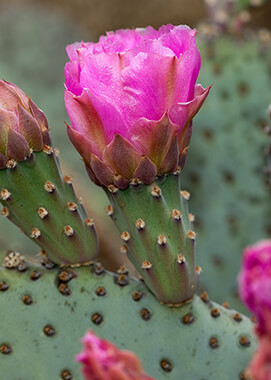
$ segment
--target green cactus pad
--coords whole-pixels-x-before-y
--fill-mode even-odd
[[[199,81],[204,85],[215,83],[206,102],[195,120],[193,136],[186,166],[182,173],[183,186],[191,191],[190,210],[196,214],[195,226],[198,233],[197,246],[199,252],[198,261],[203,270],[201,277],[201,286],[209,292],[211,298],[218,302],[229,301],[230,305],[240,310],[244,309],[238,297],[236,280],[240,267],[241,257],[244,247],[271,236],[271,192],[267,186],[264,172],[265,162],[264,148],[268,145],[268,138],[262,128],[269,123],[267,110],[270,100],[271,76],[270,68],[271,50],[265,51],[261,49],[258,41],[235,41],[229,38],[220,38],[209,44],[200,39],[199,46],[202,56],[202,68]]]
[[[158,380],[167,379],[181,380],[216,379],[225,380],[241,378],[242,371],[246,368],[256,347],[252,323],[248,318],[209,301],[206,295],[195,296],[191,303],[178,308],[170,308],[157,302],[142,282],[129,277],[123,269],[118,276],[105,271],[98,263],[90,267],[83,267],[70,270],[56,269],[49,271],[39,266],[20,267],[21,272],[0,268],[0,361],[1,375],[7,380],[51,380],[66,379],[81,380],[80,365],[74,361],[74,357],[81,349],[80,339],[88,329],[92,329],[97,335],[112,341],[120,348],[130,349],[138,355],[146,372]]]
[[[87,217],[85,210],[76,197],[69,177],[62,177],[57,158],[54,153],[52,147],[45,146],[43,151],[34,153],[25,161],[18,163],[12,168],[12,161],[9,168],[0,170],[0,200],[3,205],[2,214],[23,230],[25,234],[38,244],[52,261],[58,264],[71,264],[84,263],[95,259],[98,247],[96,234],[92,219]]]
[[[114,188],[110,188],[106,192],[112,205],[107,207],[107,212],[119,230],[124,244],[122,248],[123,254],[127,251],[128,257],[141,275],[149,288],[156,296],[159,301],[169,304],[178,304],[192,297],[197,289],[200,268],[196,267],[194,249],[196,236],[192,226],[193,215],[189,215],[187,204],[190,194],[185,191],[181,191],[179,171],[174,174],[160,177],[149,186],[133,181],[126,190],[121,190]]]

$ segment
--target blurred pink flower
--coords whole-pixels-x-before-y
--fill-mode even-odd
[[[253,380],[271,380],[271,338],[268,334],[268,336],[263,336],[260,340],[258,349],[253,358],[250,364],[249,370],[249,374]]]
[[[195,42],[196,31],[186,26],[177,26],[167,25],[161,27],[158,31],[152,28],[129,30],[119,30],[114,33],[110,32],[105,36],[101,36],[98,43],[76,43],[66,48],[70,59],[65,68],[66,87],[65,94],[65,104],[73,127],[68,127],[69,137],[85,161],[90,177],[98,184],[107,186],[113,184],[124,189],[132,178],[137,178],[149,185],[157,175],[174,172],[178,166],[183,167],[192,131],[191,121],[203,103],[209,91],[196,83],[200,67],[200,55]]]
[[[249,366],[248,371],[249,375],[254,380],[271,380],[271,240],[264,240],[246,249],[244,253],[242,269],[239,278],[239,291],[242,299],[249,308],[257,317],[257,324],[255,328],[255,331],[259,339],[259,346]]]
[[[239,276],[239,286],[241,298],[252,312],[256,315],[258,322],[258,326],[257,328],[259,333],[263,333],[267,332],[271,335],[271,255],[271,240],[264,240],[253,246],[247,248],[244,253],[242,270]]]
[[[7,160],[12,159],[18,161],[22,161],[30,155],[31,150],[38,151],[42,150],[44,144],[48,144],[50,141],[48,129],[48,123],[44,114],[20,88],[13,84],[2,80],[0,80],[0,169],[6,168]]]
[[[139,360],[135,354],[129,351],[124,350],[120,350],[110,342],[97,337],[93,332],[89,331],[82,340],[84,347],[83,351],[75,359],[83,364],[83,373],[86,380],[155,380],[144,373]]]

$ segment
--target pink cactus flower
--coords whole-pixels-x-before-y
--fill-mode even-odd
[[[252,379],[255,380],[271,380],[271,338],[268,334],[268,336],[264,336],[260,339],[258,351],[255,354],[250,364],[250,366],[248,372]]]
[[[247,248],[244,253],[242,270],[239,276],[239,289],[241,297],[245,303],[256,316],[257,318],[257,323],[255,331],[259,339],[259,347],[252,360],[249,367],[248,372],[253,380],[271,380],[271,240],[264,240],[253,246]]]
[[[31,150],[38,151],[42,150],[44,145],[50,142],[47,119],[43,113],[21,89],[15,85],[6,81],[0,80],[0,169],[6,168],[7,161],[10,159],[14,159],[16,161],[22,161],[30,155]]]
[[[200,67],[200,54],[196,46],[195,37],[196,31],[186,26],[165,25],[157,31],[151,27],[133,30],[119,30],[100,37],[99,43],[76,43],[67,47],[67,52],[70,60],[65,67],[66,88],[65,93],[65,104],[73,127],[68,126],[68,136],[85,161],[91,179],[100,185],[107,186],[113,184],[120,188],[126,188],[132,178],[137,178],[149,185],[157,175],[174,172],[178,167],[183,168],[192,130],[192,119],[198,111],[208,94],[210,88],[205,89],[196,83]]]
[[[249,308],[256,316],[258,321],[258,325],[257,329],[259,333],[269,333],[271,338],[271,240],[264,240],[253,246],[247,248],[244,253],[243,264],[242,270],[239,277],[239,286],[241,298]]]
[[[124,350],[120,350],[110,342],[97,337],[93,332],[89,331],[82,340],[84,347],[83,351],[75,359],[83,364],[83,373],[86,380],[155,380],[144,373],[139,360],[135,354],[129,351]]]

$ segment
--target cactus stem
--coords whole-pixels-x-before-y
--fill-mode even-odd
[[[67,203],[67,206],[69,210],[73,212],[77,211],[78,207],[78,205],[74,202],[71,201]]]
[[[108,213],[106,214],[110,216],[113,215],[114,211],[114,209],[112,205],[108,205],[107,207],[106,205],[105,212]]]
[[[136,220],[136,224],[135,224],[137,229],[139,230],[143,230],[145,228],[146,224],[144,220],[140,218]]]
[[[180,210],[174,209],[173,209],[171,213],[171,217],[176,220],[180,220],[182,216],[182,212]]]
[[[44,189],[49,193],[53,193],[55,190],[55,186],[51,181],[47,181],[44,185]]]
[[[124,231],[121,235],[121,239],[125,241],[126,242],[128,242],[129,241],[131,237],[129,233],[130,232]]]
[[[161,190],[159,186],[156,185],[152,187],[151,195],[154,197],[159,198],[160,198],[162,194]]]
[[[38,214],[42,220],[46,218],[47,217],[49,213],[48,212],[44,207],[40,207],[38,210]]]
[[[72,227],[70,225],[66,225],[65,227],[64,225],[64,232],[67,237],[72,237],[74,235],[74,231]]]
[[[33,230],[32,231],[30,237],[36,239],[38,239],[41,235],[41,233],[39,229],[35,227],[31,229]]]
[[[48,145],[44,145],[43,150],[44,153],[50,156],[53,154],[53,149],[52,147]]]
[[[143,262],[141,266],[143,270],[144,269],[147,270],[152,268],[152,265],[150,261],[147,260]]]
[[[158,245],[162,246],[166,245],[167,241],[167,238],[163,235],[159,235],[157,241]]]
[[[196,270],[194,249],[196,233],[192,229],[187,208],[187,200],[181,196],[180,175],[167,175],[157,178],[152,185],[137,184],[131,185],[125,190],[119,190],[117,195],[105,190],[114,209],[114,216],[112,220],[118,228],[124,241],[130,243],[121,247],[121,252],[127,254],[151,291],[155,294],[159,301],[168,305],[177,305],[192,297],[196,290],[199,274]],[[186,260],[184,261],[181,255],[178,263],[178,253],[183,254]],[[151,268],[144,264],[146,261],[152,264]],[[129,236],[123,233],[129,231]]]
[[[7,189],[2,189],[0,193],[0,195],[1,199],[6,201],[7,200],[10,198],[11,194]]]

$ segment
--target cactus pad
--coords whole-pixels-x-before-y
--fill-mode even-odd
[[[26,265],[13,269],[0,268],[0,316],[1,320],[0,341],[0,363],[1,373],[8,380],[35,380],[82,379],[79,366],[74,360],[75,354],[79,352],[81,347],[79,340],[85,333],[87,329],[92,329],[99,336],[110,340],[120,348],[130,349],[139,356],[146,372],[160,380],[165,379],[179,380],[218,379],[223,380],[243,378],[242,373],[246,367],[256,347],[252,329],[252,322],[246,317],[211,302],[205,293],[201,297],[195,296],[191,303],[178,308],[170,308],[157,302],[141,281],[135,280],[127,275],[123,267],[117,276],[106,271],[97,263],[92,266],[73,269],[56,269],[48,270],[40,266]]]
[[[60,264],[74,264],[87,262],[96,258],[97,248],[97,238],[92,219],[88,218],[84,208],[77,199],[72,186],[70,177],[62,177],[57,158],[54,153],[53,148],[45,145],[43,151],[34,153],[25,161],[18,163],[12,162],[9,168],[0,170],[0,200],[4,207],[1,213],[24,231],[26,235],[39,245],[53,262]]]
[[[194,123],[194,132],[187,164],[182,174],[183,185],[191,192],[190,209],[196,216],[196,229],[198,233],[197,246],[199,252],[198,261],[202,267],[201,284],[217,302],[229,301],[232,306],[239,309],[243,308],[238,298],[236,278],[240,267],[241,254],[245,246],[271,235],[270,215],[271,211],[271,197],[264,173],[265,160],[264,149],[268,144],[268,139],[262,128],[268,123],[267,109],[270,102],[270,92],[264,90],[271,87],[270,62],[271,52],[261,50],[258,41],[235,41],[229,38],[220,38],[209,44],[200,40],[199,46],[203,55],[200,79],[202,84],[214,82],[209,98]]]

